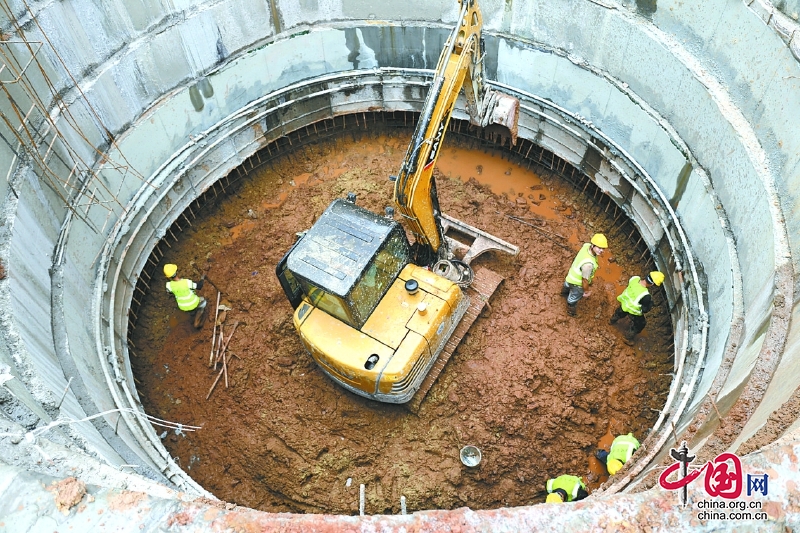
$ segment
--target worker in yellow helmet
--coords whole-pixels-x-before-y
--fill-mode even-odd
[[[664,274],[659,271],[652,271],[644,279],[637,276],[631,277],[627,287],[617,298],[620,304],[608,322],[613,325],[620,319],[626,316],[630,318],[630,326],[624,335],[626,344],[632,345],[635,336],[645,328],[646,322],[644,314],[652,309],[653,301],[648,289],[654,286],[660,287],[665,279]]]
[[[598,266],[598,258],[608,247],[607,238],[602,234],[597,233],[591,238],[590,242],[583,245],[574,260],[565,279],[561,294],[567,297],[567,311],[570,316],[576,316],[577,301],[590,296],[589,287],[592,283],[593,278]]]
[[[633,436],[633,432],[626,435],[620,435],[615,438],[612,443],[609,451],[599,450],[595,453],[596,458],[604,463],[610,475],[615,475],[630,458],[636,450],[640,447],[640,442]]]
[[[576,501],[584,499],[589,495],[584,481],[580,477],[565,474],[553,479],[549,479],[546,483],[546,490],[548,494],[546,499],[546,503],[559,503]]]
[[[195,328],[200,329],[205,321],[207,303],[205,298],[198,296],[194,291],[202,289],[204,282],[203,277],[196,283],[189,279],[180,278],[177,274],[178,267],[174,264],[166,264],[163,270],[164,274],[169,280],[166,284],[166,289],[168,293],[173,294],[180,310],[190,313]]]

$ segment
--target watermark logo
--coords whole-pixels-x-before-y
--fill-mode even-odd
[[[768,495],[768,474],[755,475],[751,474],[743,475],[741,461],[736,454],[726,452],[718,455],[715,459],[707,462],[699,468],[689,466],[696,456],[690,456],[685,441],[680,448],[670,450],[670,456],[676,461],[663,471],[659,477],[659,485],[666,490],[681,490],[681,505],[685,507],[687,503],[687,486],[704,474],[704,489],[709,496],[732,500],[739,498],[745,489],[747,497],[755,494]],[[727,518],[742,519],[750,518],[763,519],[767,517],[765,513],[734,512],[727,515],[723,512],[710,512],[705,509],[732,509],[740,511],[748,507],[745,501],[733,502],[703,500],[698,502],[698,509],[703,509],[700,518],[707,519],[723,519]],[[761,502],[749,502],[749,508],[761,509]]]
[[[750,496],[755,493],[759,493],[765,496],[768,494],[768,474],[757,475],[747,474],[747,495]]]
[[[685,440],[679,450],[671,449],[670,454],[677,462],[664,471],[659,479],[659,484],[668,490],[674,490],[681,489],[681,503],[685,508],[687,501],[687,487],[689,482],[699,475],[699,470],[695,476],[690,478],[688,472],[688,466],[695,458],[695,456],[689,456]],[[668,477],[679,468],[681,470],[679,479],[674,484],[668,481]]]

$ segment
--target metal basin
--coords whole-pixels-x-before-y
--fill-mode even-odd
[[[482,456],[481,452],[476,446],[468,445],[463,447],[460,451],[460,457],[461,461],[465,466],[470,467],[475,467],[481,462]]]

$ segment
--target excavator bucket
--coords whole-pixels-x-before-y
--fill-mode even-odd
[[[477,256],[489,251],[497,251],[515,256],[520,252],[518,247],[488,233],[459,220],[442,213],[441,222],[445,238],[447,240],[449,249],[455,254],[456,258],[469,265]]]
[[[512,147],[516,144],[518,132],[519,104],[519,100],[512,96],[495,91],[491,91],[487,98],[488,104],[485,109],[485,115],[482,120],[484,127],[492,134],[498,135],[503,138],[510,137]]]

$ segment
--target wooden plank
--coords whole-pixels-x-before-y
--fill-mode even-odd
[[[467,290],[470,298],[469,308],[447,342],[414,396],[405,406],[413,413],[418,413],[423,401],[463,338],[477,318],[503,279],[501,276],[485,268],[480,268],[475,271],[475,279]]]

